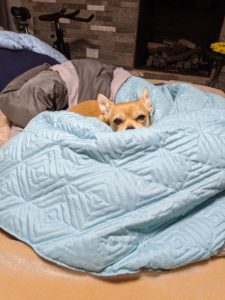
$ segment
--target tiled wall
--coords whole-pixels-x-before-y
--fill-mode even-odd
[[[220,39],[221,41],[225,41],[225,17],[224,20],[222,28],[220,34]]]
[[[21,0],[23,5],[29,8],[33,17],[31,23],[34,29],[34,33],[43,40],[51,44],[52,40],[51,35],[54,34],[54,27],[53,23],[45,22],[39,20],[38,15],[56,12],[65,6],[70,11],[77,9],[81,9],[81,16],[85,17],[92,13],[95,13],[95,18],[89,23],[82,23],[73,21],[67,22],[68,20],[61,20],[61,24],[66,33],[66,40],[69,41],[72,54],[72,58],[82,58],[87,57],[98,58],[105,62],[132,68],[134,64],[134,59],[138,19],[139,9],[139,0],[52,0]],[[220,36],[220,40],[225,40],[225,18]]]
[[[38,16],[44,14],[55,12],[65,6],[70,11],[80,8],[81,10],[80,16],[86,17],[91,13],[95,14],[95,18],[89,23],[84,23],[73,21],[61,20],[61,24],[66,33],[66,40],[69,41],[72,54],[72,58],[80,58],[89,57],[98,58],[105,62],[132,68],[133,64],[135,48],[139,6],[139,0],[126,0],[122,1],[116,0],[22,0],[22,4],[30,9],[33,17],[31,21],[33,24],[34,33],[43,40],[51,44],[52,41],[51,34],[54,34],[54,27],[53,23],[39,21]]]
[[[222,28],[220,34],[220,41],[225,41],[225,17],[224,20]],[[225,67],[224,65],[222,72],[225,73]]]

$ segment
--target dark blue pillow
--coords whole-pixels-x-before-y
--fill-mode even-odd
[[[52,58],[46,55],[37,53],[29,50],[24,49],[22,50],[13,50],[2,48],[0,48],[0,92],[3,90],[6,85],[16,77],[26,71],[32,68],[44,63],[48,63],[50,65],[54,65],[59,63],[59,62]]]

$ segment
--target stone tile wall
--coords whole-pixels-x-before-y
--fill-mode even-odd
[[[85,57],[98,58],[105,62],[123,66],[128,68],[132,68],[134,63],[134,58],[139,7],[139,0],[55,0],[23,0],[22,4],[30,9],[32,16],[31,24],[35,35],[48,43],[52,43],[51,35],[54,34],[54,26],[53,22],[44,22],[39,20],[38,16],[42,14],[46,14],[55,12],[59,10],[63,7],[67,7],[68,11],[72,11],[78,8],[81,10],[80,16],[85,17],[92,13],[96,16],[90,23],[84,23],[73,21],[69,21],[66,19],[61,19],[61,25],[66,33],[65,40],[70,43],[72,58],[83,58]]]
[[[225,17],[224,20],[222,28],[220,34],[220,41],[225,41]],[[222,72],[225,73],[225,68],[224,66]],[[225,81],[224,83],[224,91],[225,89]],[[224,77],[225,79],[225,75],[224,73]]]
[[[78,8],[82,11],[80,15],[85,17],[92,13],[95,13],[95,18],[89,23],[83,23],[61,19],[61,27],[65,30],[66,34],[65,40],[70,43],[72,58],[83,58],[88,57],[100,59],[105,62],[123,66],[128,68],[133,68],[134,60],[139,10],[139,4],[140,0],[55,0],[22,0],[22,4],[30,9],[32,15],[31,26],[38,37],[50,44],[52,43],[51,35],[54,34],[54,27],[53,23],[40,21],[38,18],[39,15],[55,12],[66,6],[69,12]],[[219,39],[225,41],[225,18]],[[223,71],[225,72],[225,67]]]
[[[225,41],[225,17],[223,23],[223,24],[220,34],[220,39],[221,41]]]

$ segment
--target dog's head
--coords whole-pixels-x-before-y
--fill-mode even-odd
[[[150,113],[152,109],[152,103],[149,96],[147,89],[145,87],[142,97],[141,97],[135,101],[126,102],[122,103],[115,104],[102,94],[99,94],[97,98],[98,103],[101,114],[100,119],[110,125],[114,131],[123,131],[128,129],[132,129],[144,127],[147,127],[151,125],[151,120]]]

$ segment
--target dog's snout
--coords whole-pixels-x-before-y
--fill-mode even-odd
[[[135,129],[134,126],[130,126],[132,125],[128,126],[126,129],[128,130],[129,129]]]

